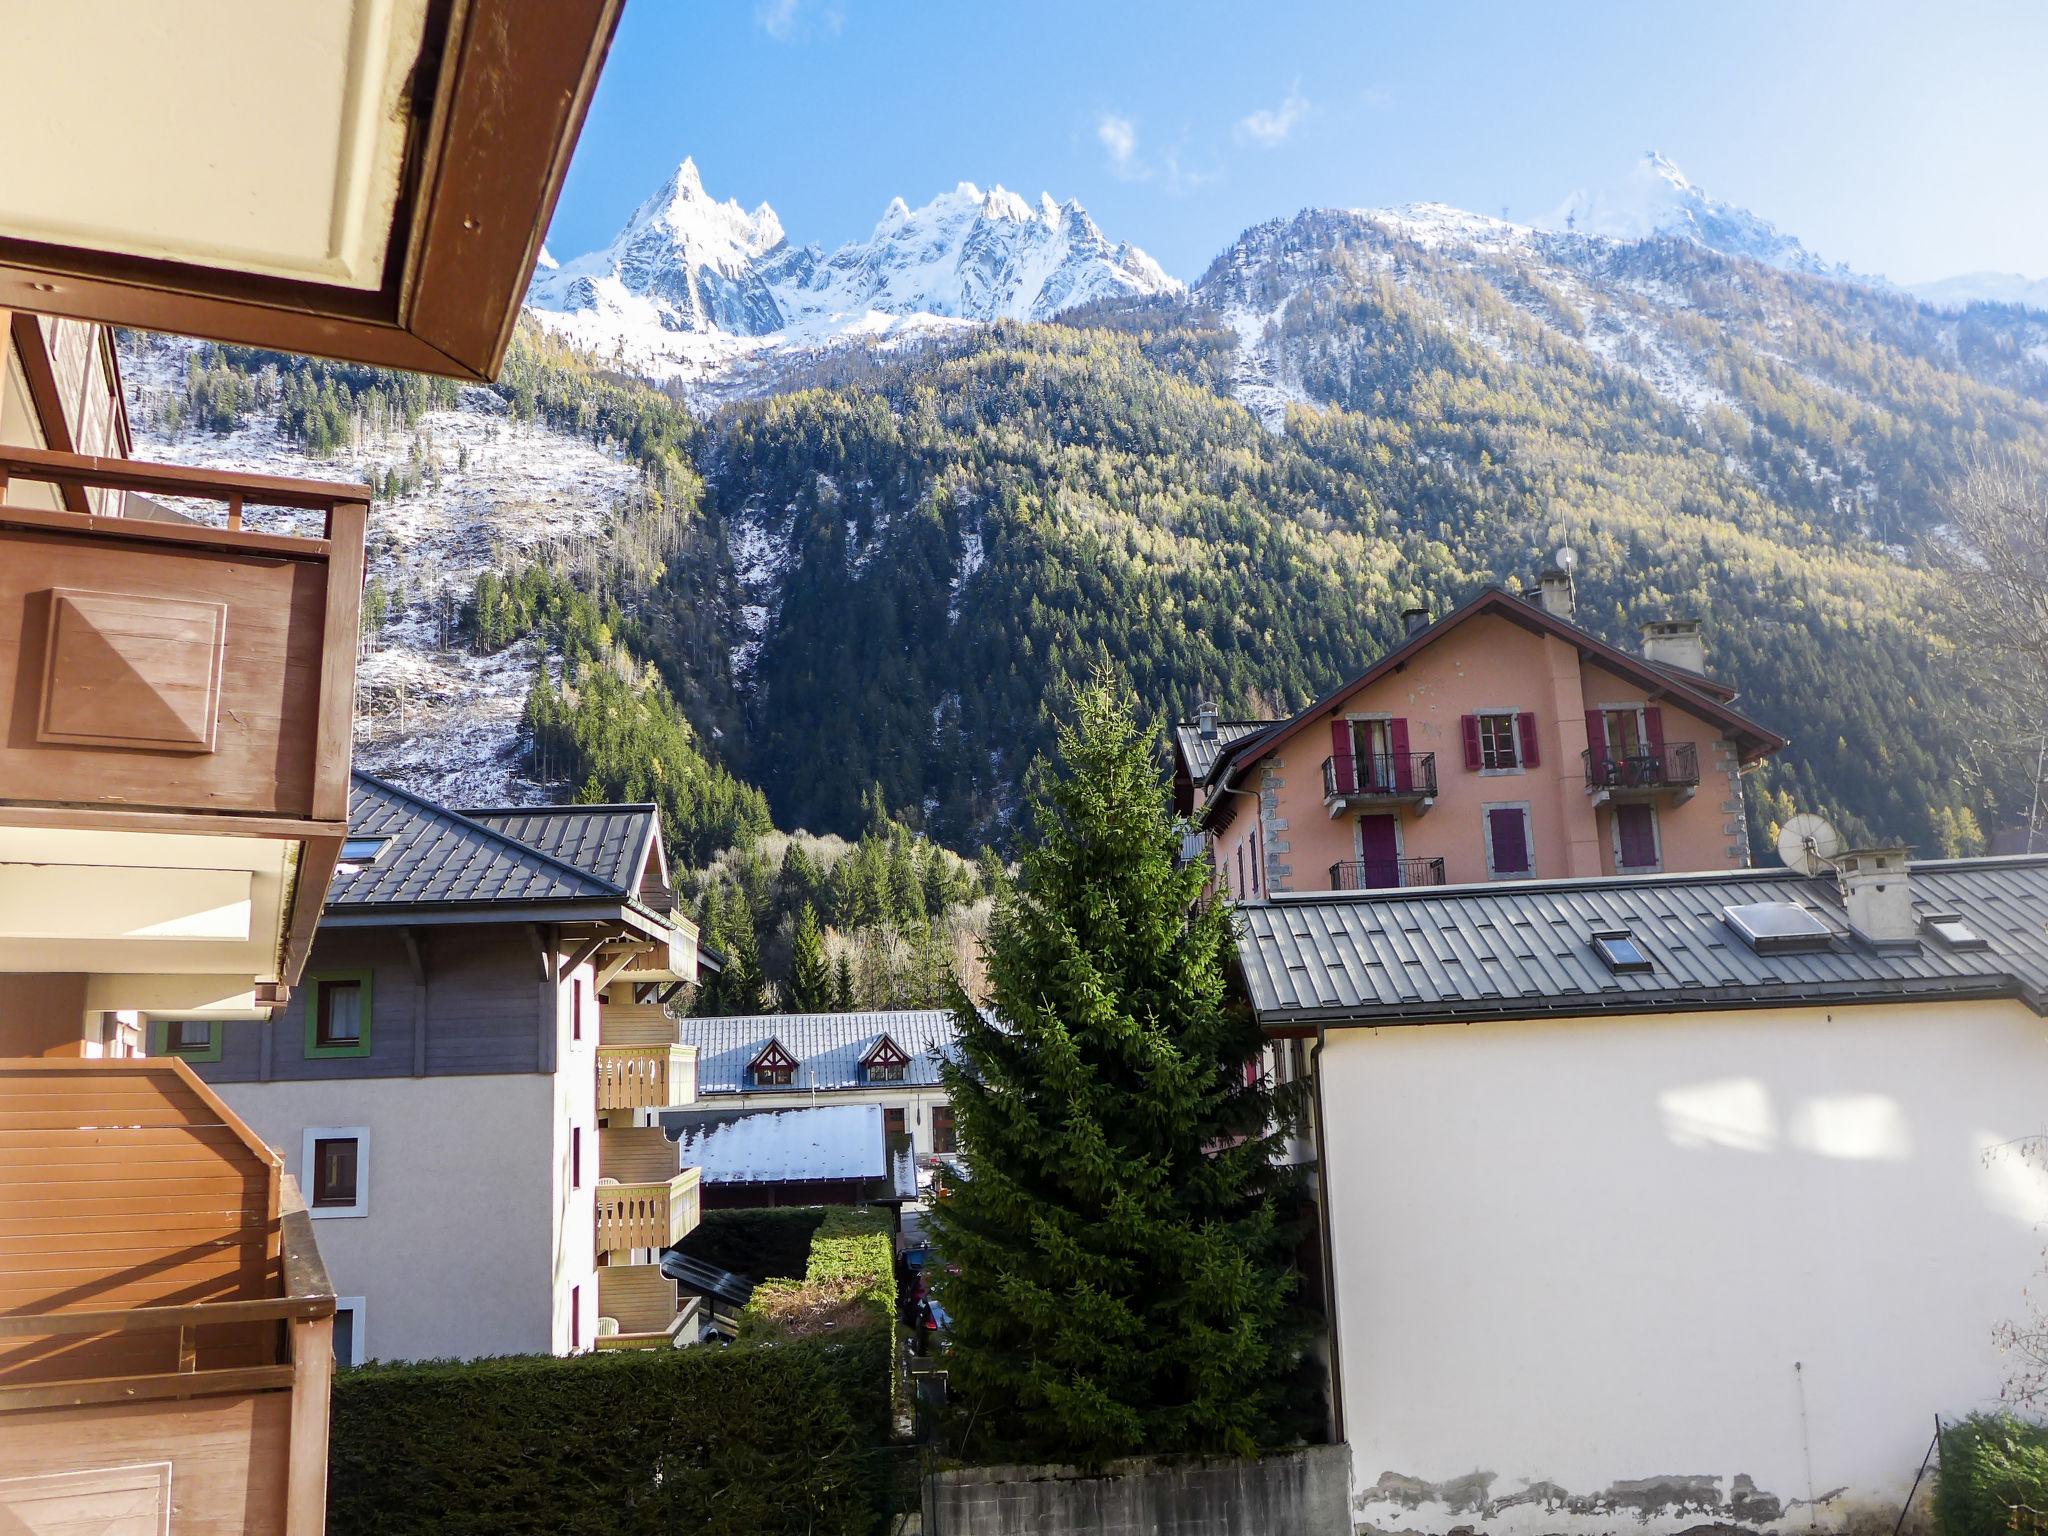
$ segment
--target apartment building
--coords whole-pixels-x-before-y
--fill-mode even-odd
[[[1699,624],[1678,620],[1647,626],[1641,655],[1619,651],[1574,623],[1571,577],[1552,569],[1527,599],[1494,586],[1436,622],[1413,610],[1404,643],[1300,713],[1284,720],[1230,720],[1211,709],[1175,730],[1175,793],[1182,814],[1205,813],[1204,829],[1220,889],[1239,901],[1319,891],[1735,868],[1749,862],[1740,776],[1785,743],[1782,737],[1735,709],[1735,691],[1709,677]]]
[[[9,1221],[0,1264],[0,1525],[169,1533],[227,1530],[314,1536],[324,1528],[328,1384],[335,1299],[285,1163],[183,1061],[136,1058],[155,1019],[264,1026],[298,988],[347,828],[351,709],[369,494],[362,486],[152,466],[132,460],[108,325],[138,327],[477,379],[498,369],[618,13],[617,0],[412,0],[304,9],[197,0],[159,13],[94,4],[31,5],[10,34],[12,142],[0,239],[0,748],[0,1199]]]
[[[696,929],[675,916],[654,806],[586,806],[459,812],[357,773],[349,835],[303,982],[274,1025],[201,1019],[152,1021],[149,1049],[183,1059],[279,1154],[304,1191],[338,1295],[336,1356],[346,1362],[582,1350],[682,1340],[685,1330],[673,1284],[658,1273],[659,1251],[696,1225],[697,1170],[683,1170],[653,1113],[694,1102],[694,1056],[653,994],[697,979]]]

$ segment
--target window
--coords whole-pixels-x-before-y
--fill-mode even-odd
[[[306,1056],[313,1058],[369,1056],[371,1043],[370,976],[368,972],[323,973],[310,978],[307,1002]]]
[[[302,1149],[304,1188],[310,1214],[315,1217],[346,1217],[367,1215],[367,1158],[368,1130],[364,1127],[314,1127],[304,1132]]]
[[[582,1169],[582,1128],[572,1126],[570,1140],[571,1162],[571,1189],[581,1189],[583,1184]]]
[[[878,1061],[870,1064],[865,1071],[866,1080],[875,1083],[899,1083],[904,1080],[905,1070],[903,1063]]]
[[[572,1285],[570,1292],[569,1311],[569,1348],[573,1351],[580,1348],[580,1285]]]
[[[177,1056],[192,1062],[219,1062],[221,1055],[221,1025],[212,1021],[174,1020],[151,1025],[150,1053],[156,1055]]]
[[[1592,934],[1593,946],[1611,970],[1620,973],[1649,972],[1653,967],[1647,955],[1626,930],[1604,930]]]
[[[755,1087],[787,1087],[792,1085],[797,1062],[776,1039],[771,1039],[749,1065],[748,1076]]]
[[[884,1121],[885,1137],[897,1138],[904,1137],[907,1133],[906,1111],[901,1107],[894,1108],[884,1107]]]
[[[1533,875],[1534,869],[1528,805],[1522,803],[1486,806],[1484,823],[1488,872],[1491,878],[1518,878]]]
[[[902,1082],[910,1059],[889,1035],[883,1034],[860,1060],[861,1077],[864,1081],[874,1083]]]
[[[583,990],[580,978],[572,978],[571,989],[572,1040],[579,1041],[583,1038]]]
[[[353,836],[345,839],[339,858],[342,864],[352,865],[359,869],[376,861],[389,841],[388,837]]]
[[[333,1350],[336,1365],[348,1367],[360,1366],[365,1358],[364,1337],[364,1297],[337,1297],[333,1329]]]
[[[1951,949],[1970,950],[1989,948],[1988,941],[1976,932],[1956,913],[1931,914],[1923,920],[1925,927]]]
[[[953,1112],[949,1105],[934,1105],[931,1112],[932,1145],[934,1154],[952,1154],[958,1151]]]
[[[1731,906],[1723,909],[1724,922],[1744,939],[1759,954],[1816,952],[1831,948],[1833,935],[1827,925],[1810,909],[1792,902],[1764,902]]]
[[[1613,812],[1613,839],[1616,870],[1622,872],[1658,871],[1661,867],[1661,854],[1657,818],[1652,806],[1640,802],[1617,805]]]
[[[1516,717],[1514,713],[1486,713],[1478,716],[1480,739],[1480,766],[1483,771],[1511,771],[1521,768]]]

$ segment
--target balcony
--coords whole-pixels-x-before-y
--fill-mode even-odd
[[[676,1024],[659,1005],[606,1002],[600,1006],[600,1043],[596,1051],[598,1108],[602,1110],[650,1109],[688,1106],[696,1101],[696,1046],[676,1043]]]
[[[1365,890],[1444,885],[1447,881],[1445,860],[1439,857],[1384,860],[1342,861],[1329,866],[1330,889],[1334,891]]]
[[[663,1274],[659,1264],[611,1264],[597,1270],[600,1317],[594,1343],[599,1350],[681,1347],[693,1342],[700,1303],[698,1297],[680,1298],[677,1282]]]
[[[181,1061],[72,1059],[13,1061],[0,1068],[0,1183],[9,1224],[0,1259],[0,1529],[36,1529],[60,1507],[82,1528],[219,1529],[271,1534],[319,1529],[325,1498],[327,1425],[335,1296],[321,1265],[309,1220],[279,1160]]]
[[[1333,817],[1346,811],[1409,804],[1427,808],[1438,792],[1434,753],[1402,753],[1326,758],[1322,766],[1325,807]]]
[[[638,1250],[658,1250],[672,1245],[698,1225],[700,1169],[680,1169],[678,1148],[659,1127],[626,1127],[599,1131],[599,1179],[596,1191],[596,1249],[598,1253],[623,1254]]]
[[[1621,803],[1670,797],[1673,803],[1684,803],[1697,791],[1700,781],[1697,747],[1693,742],[1677,742],[1655,747],[1640,747],[1625,753],[1589,750],[1581,755],[1587,789],[1596,806],[1610,802]]]
[[[368,496],[361,486],[222,473],[0,446],[0,827],[0,972],[73,972],[125,978],[133,994],[96,1002],[99,1009],[252,1007],[275,1002],[300,971],[347,823],[352,707]],[[84,511],[21,506],[9,486],[55,484]],[[163,975],[192,978],[159,999],[142,980]],[[256,506],[286,509],[260,531],[247,518]],[[207,514],[207,522],[150,498],[169,498]]]

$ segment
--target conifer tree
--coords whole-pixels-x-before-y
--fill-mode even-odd
[[[832,1003],[833,977],[825,955],[822,935],[814,907],[806,900],[798,910],[792,941],[789,999],[791,1011],[814,1012],[826,1010]]]
[[[1251,1068],[1263,1043],[1255,1020],[1224,996],[1231,912],[1203,897],[1201,870],[1176,866],[1178,835],[1155,764],[1156,734],[1138,731],[1127,698],[1101,679],[1078,695],[1073,722],[1059,731],[1060,762],[1034,807],[1041,841],[1024,854],[1017,888],[1000,893],[986,946],[990,1016],[955,994],[961,1059],[944,1070],[970,1175],[936,1208],[934,1244],[952,1267],[942,1293],[953,1320],[951,1368],[960,1453],[994,1452],[1099,1464],[1118,1455],[1183,1452],[1247,1453],[1297,1437],[1314,1407],[1292,1254],[1298,1178],[1274,1160],[1292,1108]]]
[[[855,1005],[855,994],[852,963],[849,952],[842,949],[835,962],[833,984],[833,1008],[840,1012],[851,1011]]]

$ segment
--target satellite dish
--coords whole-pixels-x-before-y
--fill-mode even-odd
[[[1789,818],[1781,830],[1776,846],[1781,861],[1788,867],[1810,877],[1818,875],[1824,867],[1830,867],[1843,850],[1843,840],[1835,828],[1823,817],[1812,813],[1800,813]]]
[[[1555,563],[1558,568],[1568,573],[1574,570],[1577,562],[1576,552],[1569,546],[1563,546],[1558,549],[1555,556]]]

